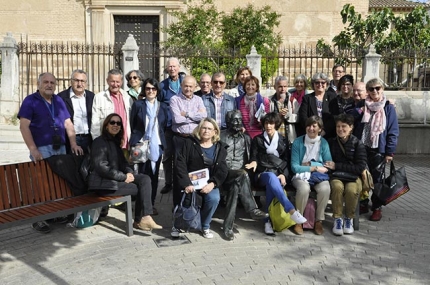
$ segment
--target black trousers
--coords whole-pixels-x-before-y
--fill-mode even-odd
[[[153,172],[151,164],[152,164],[150,160],[144,163],[140,163],[138,167],[139,167],[138,172],[139,170],[139,173],[145,174],[149,176],[151,180],[151,185],[152,189],[151,194],[151,202],[154,206],[157,193],[158,186],[159,180],[159,171],[161,164],[161,155],[159,159],[156,163],[155,168],[155,172]]]
[[[242,204],[246,212],[249,212],[257,208],[257,206],[251,191],[251,182],[247,171],[243,169],[237,170],[229,170],[228,175],[223,185],[223,191],[227,193],[226,200],[226,212],[224,221],[223,226],[225,232],[233,229],[238,199],[240,198]]]
[[[97,194],[101,196],[124,196],[129,195],[136,196],[135,209],[135,222],[140,222],[141,218],[145,216],[153,214],[153,210],[151,200],[151,180],[149,176],[144,174],[138,174],[134,176],[134,181],[131,183],[122,182],[118,182],[118,190],[99,190],[93,191]]]
[[[186,137],[183,137],[178,135],[174,135],[173,140],[174,146],[174,150],[173,171],[174,176],[173,183],[173,206],[180,204],[182,196],[181,190],[185,190],[180,188],[177,182],[177,164],[176,160],[179,153],[182,149],[183,145],[186,143],[184,142],[190,138]]]
[[[385,154],[381,154],[375,149],[370,148],[366,147],[367,155],[367,161],[374,183],[381,182],[381,176],[384,164],[385,164]],[[383,205],[381,200],[373,193],[371,197],[372,205],[371,209],[372,211],[378,208],[379,208]]]

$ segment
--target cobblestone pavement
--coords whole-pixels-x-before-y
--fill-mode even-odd
[[[235,241],[227,241],[222,238],[222,208],[216,212],[212,226],[215,236],[212,240],[204,239],[199,233],[186,233],[186,238],[176,241],[170,239],[171,214],[172,202],[170,196],[158,197],[156,205],[160,215],[153,218],[165,228],[151,233],[135,231],[133,237],[127,237],[124,233],[124,213],[112,208],[108,217],[95,226],[84,229],[69,228],[55,223],[50,234],[37,234],[28,225],[0,231],[0,284],[226,284],[429,284],[430,232],[426,223],[429,214],[430,188],[428,184],[430,165],[430,156],[400,156],[395,157],[396,167],[406,166],[411,191],[383,209],[383,219],[378,222],[369,222],[368,214],[360,216],[360,230],[349,236],[336,237],[331,233],[332,219],[327,212],[323,236],[316,236],[312,231],[305,231],[304,235],[298,236],[287,230],[274,236],[266,236],[263,232],[263,222],[251,220],[242,209],[238,210],[236,222],[237,233]],[[161,179],[160,186],[164,183]]]

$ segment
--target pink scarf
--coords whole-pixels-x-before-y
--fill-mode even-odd
[[[363,117],[361,123],[370,123],[370,139],[372,143],[372,148],[378,147],[379,135],[385,130],[386,126],[386,117],[384,107],[386,103],[386,98],[384,94],[382,94],[382,100],[378,102],[374,102],[369,96],[366,97],[365,102],[365,108]],[[375,112],[373,119],[369,122],[371,116],[371,112]]]
[[[302,90],[299,94],[299,90],[298,92],[297,90],[293,92],[290,97],[291,103],[293,102],[293,99],[296,99],[299,104],[300,105],[301,105],[303,98],[305,95],[305,90]]]

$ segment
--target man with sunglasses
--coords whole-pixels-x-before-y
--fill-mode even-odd
[[[234,110],[236,110],[236,106],[234,98],[226,93],[224,91],[226,84],[225,76],[222,72],[218,72],[213,75],[211,80],[212,92],[201,97],[206,108],[207,114],[208,117],[214,119],[217,123],[221,130],[223,130],[227,128],[226,120],[225,120],[227,112]]]
[[[70,87],[58,94],[64,101],[69,112],[72,122],[73,122],[76,135],[76,143],[81,146],[85,153],[88,153],[92,140],[90,131],[91,127],[92,109],[94,97],[94,93],[86,89],[87,83],[87,76],[86,72],[80,69],[77,69],[72,72],[71,77]],[[66,144],[67,153],[71,152],[70,147]]]

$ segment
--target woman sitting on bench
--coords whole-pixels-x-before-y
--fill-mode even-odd
[[[148,175],[141,174],[133,175],[133,171],[127,162],[121,148],[122,143],[121,141],[124,135],[124,129],[122,119],[118,114],[112,113],[106,117],[103,123],[101,136],[97,138],[93,141],[91,152],[92,171],[89,177],[89,190],[101,196],[119,196],[132,195],[137,197],[135,208],[135,219],[133,225],[134,228],[147,231],[154,229],[162,229],[162,226],[156,224],[152,218],[153,210],[151,199],[151,181]]]

